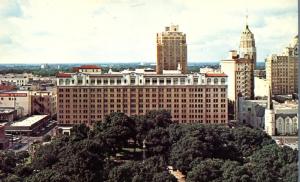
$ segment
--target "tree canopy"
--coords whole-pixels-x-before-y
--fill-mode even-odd
[[[143,116],[135,116],[129,117],[122,113],[114,113],[107,116],[103,122],[97,122],[93,128],[89,128],[83,124],[76,125],[72,128],[70,136],[62,136],[52,139],[50,143],[39,146],[31,157],[27,152],[18,153],[10,152],[0,152],[0,181],[43,181],[66,182],[72,181],[85,182],[104,181],[108,182],[112,181],[157,182],[174,182],[178,180],[168,171],[168,165],[186,175],[186,181],[242,182],[267,181],[297,181],[297,160],[298,162],[297,151],[287,147],[280,147],[263,131],[246,127],[230,128],[225,126],[198,124],[185,124],[171,123],[171,115],[166,111],[152,111]]]

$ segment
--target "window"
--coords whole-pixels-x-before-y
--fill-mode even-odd
[[[197,84],[198,82],[198,78],[194,78],[194,84]]]
[[[180,84],[185,84],[185,78],[180,78]]]
[[[146,82],[145,80],[146,84],[150,84],[150,79],[148,78],[146,78]]]
[[[211,83],[211,79],[209,77],[207,80],[208,85],[209,84]]]
[[[221,84],[225,84],[225,78],[222,78],[221,80]]]
[[[218,79],[216,78],[214,78],[214,84],[217,84],[218,83]]]
[[[178,79],[176,78],[174,78],[173,81],[174,84],[178,84]]]
[[[153,78],[152,81],[153,84],[157,84],[157,78]]]
[[[167,84],[171,84],[171,78],[167,78]]]
[[[130,82],[131,84],[135,84],[135,79],[133,78],[131,78]]]
[[[160,79],[159,82],[159,84],[164,84],[164,79]]]

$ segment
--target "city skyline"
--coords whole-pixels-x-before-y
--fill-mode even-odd
[[[203,3],[196,1],[185,2],[180,0],[168,1],[154,1],[148,2],[140,0],[130,1],[113,0],[71,1],[67,0],[61,1],[44,1],[28,0],[24,1],[14,0],[3,0],[0,5],[0,23],[3,28],[0,32],[0,63],[64,63],[93,62],[97,63],[138,62],[156,62],[156,33],[161,32],[162,28],[172,23],[180,26],[180,31],[187,34],[187,46],[188,62],[218,62],[227,57],[229,49],[238,49],[240,36],[246,23],[245,16],[248,11],[248,23],[251,30],[255,35],[257,51],[257,61],[262,63],[269,54],[281,52],[283,49],[297,33],[297,1],[293,0],[263,1],[239,1],[235,0],[227,1],[212,1]]]

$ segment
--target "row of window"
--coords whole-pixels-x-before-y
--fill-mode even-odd
[[[193,92],[202,92],[204,91],[209,92],[213,91],[214,92],[224,92],[227,90],[224,88],[182,88],[96,88],[98,89],[92,88],[76,88],[72,89],[68,88],[59,88],[58,91],[61,92],[82,92],[86,93],[91,92],[98,92],[96,93],[103,92],[173,92],[188,92],[186,91]]]
[[[182,107],[184,108],[180,110],[175,108],[173,111],[173,113],[180,113],[181,110],[181,113],[187,113],[187,111],[190,113],[197,113],[201,114],[205,112],[203,111],[206,111],[206,113],[211,113],[217,114],[224,113],[226,112],[225,108],[221,109],[209,108],[211,109],[194,109],[196,108],[186,110],[186,107]],[[77,114],[86,113],[86,114],[90,112],[91,113],[95,113],[102,114],[101,109],[97,108],[99,109],[91,108],[93,109],[87,109],[87,107],[80,108],[74,107],[73,106],[73,110],[70,110],[70,108],[66,108],[65,110],[59,110],[59,113],[62,114],[71,114],[69,113]],[[117,107],[117,109],[111,108],[109,109],[105,108],[103,112],[104,114],[110,111],[111,112],[123,112],[127,113],[127,107],[124,107],[122,110],[121,107]],[[147,110],[143,110],[142,106],[138,109],[134,108],[130,108],[130,111],[133,112],[139,111],[139,113],[144,113],[142,112],[152,109],[157,107],[155,107],[151,108],[146,106],[147,107],[143,108]],[[169,107],[166,108],[171,111],[171,108]],[[160,107],[163,108],[165,107]]]
[[[201,119],[205,118],[210,119],[222,119],[226,118],[226,115],[221,115],[220,117],[217,115],[213,115],[213,117],[210,115],[206,115],[206,117],[203,116],[205,115],[189,115],[190,119]],[[89,117],[89,115],[65,115],[65,118],[62,114],[61,116],[60,114],[59,119],[65,119],[63,118],[69,119],[73,118],[74,119],[88,119]],[[102,119],[102,115],[90,115],[91,120],[92,119],[96,119],[100,120]],[[176,119],[180,118],[180,115],[175,114],[174,117],[174,119]],[[181,115],[181,119],[182,118],[184,119],[189,117],[186,115]],[[141,113],[143,113],[142,111]]]
[[[141,79],[138,79],[134,77],[135,78],[130,78],[130,84],[134,84],[138,83],[143,84],[143,81],[145,81],[145,84],[151,84],[151,83],[155,85],[159,83],[160,84],[168,84],[166,85],[175,84],[184,84],[186,83],[191,84],[191,80],[195,84],[199,83],[199,81],[203,83],[205,82],[203,78],[201,81],[198,77],[194,77],[192,80],[188,78],[184,77],[185,78],[145,78],[145,80]],[[83,78],[78,78],[77,80],[77,84],[83,84],[84,82],[87,84],[91,84],[96,85],[94,84],[100,85],[102,84],[107,85],[122,84],[127,84],[128,80],[123,78],[119,78],[113,79],[109,78],[101,79],[87,79],[83,80]],[[226,79],[224,78],[207,78],[207,83],[210,84],[212,83],[217,84],[220,82],[221,84],[225,84]],[[75,84],[75,80],[73,79],[59,79],[59,84],[61,84],[65,83],[66,85]]]
[[[223,94],[159,94],[154,93],[150,94],[130,94],[130,98],[134,98],[138,97],[142,98],[146,97],[150,97],[154,98],[158,96],[159,98],[163,98],[165,96],[169,98],[173,97],[178,98],[178,97],[182,97],[184,98],[188,96],[189,98],[196,97],[202,98],[205,95],[206,98],[211,97],[218,98],[219,96],[224,98],[227,95]],[[67,94],[59,94],[59,97],[64,98],[62,97],[66,97],[68,98],[72,96],[74,98],[85,98],[89,97],[95,99],[103,97],[105,98],[109,97],[114,98],[114,97],[121,98],[128,97],[129,95],[124,93],[122,94],[83,94],[71,94],[65,93]],[[239,89],[239,86],[238,87]]]
[[[110,104],[117,103],[122,103],[125,105],[127,105],[129,103],[136,105],[138,105],[135,103],[140,103],[140,105],[144,105],[145,104],[139,102],[144,102],[147,104],[146,105],[150,103],[156,104],[161,103],[163,106],[164,102],[166,104],[171,103],[169,104],[175,103],[187,103],[187,102],[197,104],[198,103],[216,104],[223,103],[224,103],[225,106],[226,100],[226,99],[180,99],[152,99],[142,98],[138,99],[132,98],[130,100],[126,99],[90,99],[92,100],[84,99],[72,99],[74,100],[66,99],[59,99],[59,104],[61,104],[61,105],[65,103],[69,105],[71,102],[71,100],[73,104],[77,104],[78,102],[78,105],[86,103],[89,103],[89,100],[92,106],[94,102],[95,103],[112,103]],[[189,106],[191,107],[195,107],[194,106],[193,104]],[[175,108],[176,106],[176,104],[175,104]]]

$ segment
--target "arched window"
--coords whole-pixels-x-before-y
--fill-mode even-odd
[[[292,132],[292,125],[291,120],[288,116],[286,119],[285,117],[285,124],[286,132],[284,133],[288,134],[291,134]]]
[[[66,79],[66,85],[70,85],[70,80],[68,79]]]
[[[64,80],[63,79],[59,79],[59,83],[60,85],[63,84]]]
[[[298,129],[298,121],[297,117],[294,117],[292,122],[293,124],[292,123],[293,127],[293,133],[297,133]]]
[[[214,84],[217,84],[218,82],[218,78],[214,78]]]
[[[276,121],[277,134],[284,134],[285,133],[284,129],[284,125],[283,120],[280,116]]]
[[[211,79],[209,77],[207,80],[208,85],[209,84],[211,83]]]
[[[225,84],[225,78],[222,78],[221,80],[221,84]]]

